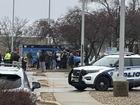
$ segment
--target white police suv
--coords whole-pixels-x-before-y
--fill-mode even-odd
[[[83,90],[88,87],[95,88],[97,90],[101,91],[105,91],[109,88],[113,86],[113,71],[116,70],[119,64],[119,55],[107,55],[97,61],[93,64],[89,66],[84,66],[73,68],[69,74],[68,79],[69,84],[73,86],[77,89],[79,90]],[[129,82],[129,87],[131,90],[131,88],[140,86],[140,55],[132,55],[134,54],[127,55],[127,53],[124,57],[124,67],[125,65],[124,71],[124,75],[127,79]]]

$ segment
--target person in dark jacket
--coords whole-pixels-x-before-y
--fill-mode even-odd
[[[26,71],[27,65],[27,56],[25,54],[22,58],[22,68],[25,72]]]
[[[11,62],[16,61],[18,62],[20,57],[18,53],[15,51],[11,53]]]
[[[74,57],[73,53],[70,53],[69,60],[69,65],[72,69],[74,66]]]
[[[44,72],[46,69],[46,64],[45,66],[46,58],[46,54],[45,50],[41,50],[40,54],[39,55],[39,63],[41,71]]]
[[[27,59],[28,67],[32,67],[32,62],[33,56],[32,55],[32,51],[29,51],[27,54]]]
[[[67,68],[67,60],[68,60],[67,56],[67,52],[63,51],[61,55],[61,67],[65,69]]]

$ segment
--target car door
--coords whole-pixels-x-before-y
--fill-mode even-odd
[[[133,85],[136,86],[140,86],[140,58],[132,58],[131,61],[132,61],[132,65],[133,65],[131,69],[132,69],[133,73],[133,80],[134,78]]]
[[[140,83],[140,59],[138,58],[125,58],[124,62],[125,68],[124,72],[124,76],[127,77],[128,82],[129,80],[129,85],[132,87],[139,86],[140,85],[139,81]]]

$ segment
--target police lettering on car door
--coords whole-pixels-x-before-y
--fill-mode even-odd
[[[127,72],[129,73],[124,73],[124,76],[127,77],[140,77],[140,72]]]

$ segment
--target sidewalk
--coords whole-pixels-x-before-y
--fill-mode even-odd
[[[98,102],[89,95],[87,91],[87,94],[81,92],[79,93],[74,94],[76,93],[72,93],[66,92],[68,93],[54,93],[56,100],[63,105],[102,105],[102,104]]]
[[[89,95],[89,91],[85,91],[81,92],[76,91],[75,88],[72,87],[68,84],[67,79],[67,74],[63,73],[58,72],[60,73],[55,72],[51,73],[52,72],[48,73],[47,74],[47,78],[49,79],[47,79],[51,87],[49,88],[54,88],[51,90],[53,90],[55,98],[56,98],[56,102],[57,100],[60,104],[65,105],[104,105],[100,103],[93,98]]]
[[[93,98],[89,95],[89,90],[84,91],[82,92],[77,91],[74,87],[70,86],[67,81],[67,75],[69,75],[64,72],[51,72],[43,73],[33,76],[33,72],[28,72],[28,76],[30,79],[30,81],[44,81],[45,84],[47,79],[48,84],[44,85],[39,89],[36,89],[35,92],[39,97],[41,95],[39,94],[43,92],[45,93],[49,93],[53,95],[54,95],[55,99],[54,101],[52,100],[53,102],[57,102],[61,104],[62,105],[104,105],[100,103]],[[92,90],[92,89],[90,90],[91,92]],[[46,97],[45,100],[47,100]],[[57,105],[59,105],[58,103]],[[48,95],[47,96],[48,98]]]

